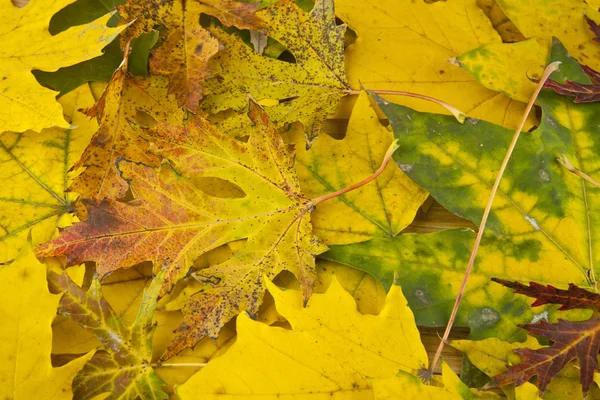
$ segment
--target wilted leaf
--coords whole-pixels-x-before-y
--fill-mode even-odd
[[[55,100],[55,93],[39,85],[31,73],[33,69],[53,71],[60,67],[73,64],[102,54],[101,49],[108,44],[123,28],[109,28],[105,26],[110,16],[104,16],[86,25],[72,28],[52,37],[47,30],[50,18],[56,12],[71,2],[70,0],[58,0],[50,2],[39,0],[31,0],[23,7],[19,8],[9,1],[4,1],[0,9],[0,18],[1,34],[6,44],[0,52],[1,65],[0,72],[2,95],[0,102],[0,123],[3,130],[22,132],[28,130],[40,131],[51,126],[69,127],[63,118],[61,107]]]
[[[86,364],[73,382],[74,396],[79,399],[90,399],[103,393],[111,393],[106,399],[168,399],[162,388],[164,384],[156,374],[150,364],[152,355],[152,339],[156,326],[152,321],[158,294],[162,284],[163,273],[157,275],[146,291],[136,318],[129,328],[113,310],[103,297],[98,279],[94,279],[91,286],[87,292],[75,284],[65,272],[60,275],[50,271],[49,276],[50,287],[56,291],[64,293],[59,305],[59,313],[68,316],[81,326],[93,332],[103,345],[106,351],[98,351]]]
[[[254,321],[246,315],[239,316],[237,322],[238,337],[236,343],[224,355],[209,362],[207,366],[176,390],[181,399],[204,398],[217,398],[232,396],[251,398],[259,394],[264,398],[302,396],[307,398],[364,396],[371,398],[373,391],[385,391],[378,384],[390,384],[382,380],[396,378],[392,383],[396,390],[443,399],[460,399],[467,388],[457,379],[453,381],[454,386],[440,387],[426,386],[413,374],[427,363],[427,356],[410,311],[399,287],[394,285],[387,297],[385,307],[378,316],[363,315],[358,312],[354,300],[334,279],[327,293],[314,295],[306,308],[301,292],[280,289],[267,281],[269,291],[275,299],[277,309],[291,324],[292,330],[273,327]],[[445,374],[452,374],[452,370],[446,369]]]
[[[413,183],[396,165],[390,164],[382,175],[373,183],[318,205],[311,218],[315,233],[329,244],[344,244],[366,240],[372,237],[394,237],[413,220],[418,209],[425,200],[428,193]],[[380,123],[366,93],[362,93],[354,107],[345,138],[338,141],[324,134],[309,150],[305,150],[304,141],[297,133],[292,139],[296,145],[295,167],[304,192],[308,197],[313,198],[348,187],[374,174],[380,166],[384,156],[393,139],[393,135]]]
[[[37,261],[30,247],[26,245],[13,263],[0,267],[0,311],[3,321],[0,330],[0,350],[3,360],[0,364],[0,394],[2,398],[15,400],[44,399],[68,400],[72,399],[71,384],[76,374],[91,357],[91,353],[58,368],[52,368],[50,357],[52,338],[51,324],[55,315],[60,296],[51,295],[47,290],[45,266]]]
[[[524,361],[516,366],[509,367],[507,371],[498,376],[494,377],[494,383],[500,385],[514,382],[519,386],[537,374],[540,392],[544,392],[551,380],[573,359],[577,358],[581,373],[581,380],[584,396],[587,394],[594,379],[594,374],[598,367],[597,356],[600,349],[600,319],[595,318],[587,321],[575,322],[560,320],[555,324],[550,324],[545,321],[535,324],[521,325],[531,334],[546,337],[554,343],[549,347],[539,349],[519,348],[514,351],[524,357]],[[592,302],[600,297],[598,294],[586,291],[571,284],[568,291],[560,291],[552,287],[546,287],[532,282],[529,287],[513,282],[494,280],[506,286],[513,288],[515,291],[537,299],[532,306],[550,303],[563,305],[560,309],[583,308],[599,309]]]
[[[216,38],[200,25],[200,14],[214,15],[224,24],[228,26],[234,25],[241,29],[261,29],[261,21],[253,14],[259,3],[252,4],[229,0],[199,0],[195,1],[175,0],[131,0],[118,8],[125,22],[133,23],[122,36],[122,43],[149,32],[158,24],[166,27],[166,37],[164,42],[154,53],[150,63],[152,73],[169,76],[169,94],[174,94],[180,107],[184,107],[195,112],[202,95],[204,80],[210,76],[208,61],[220,50],[221,46]]]
[[[65,192],[76,173],[68,171],[81,154],[98,124],[76,110],[93,105],[93,100],[89,87],[85,85],[59,98],[59,103],[63,106],[65,119],[78,129],[47,128],[40,132],[28,131],[23,133],[5,132],[0,137],[0,180],[2,184],[2,194],[0,194],[0,263],[6,262],[14,258],[27,239],[30,232],[33,245],[37,245],[51,239],[59,226],[66,224],[70,221],[76,194]]]
[[[580,0],[534,0],[530,1],[512,0],[497,0],[502,9],[509,18],[528,39],[536,37],[549,39],[556,36],[576,59],[596,70],[600,70],[600,46],[594,41],[595,35],[589,28],[585,16],[594,21],[600,21],[600,13],[592,7]]]
[[[148,144],[131,127],[129,121],[134,119],[138,113],[144,113],[152,119],[173,124],[181,124],[185,114],[173,103],[174,97],[167,95],[166,79],[154,77],[146,78],[133,76],[126,71],[126,64],[116,71],[109,85],[94,107],[87,110],[88,115],[97,117],[100,125],[85,151],[73,168],[84,170],[74,181],[70,189],[81,194],[82,198],[101,199],[106,197],[116,199],[124,196],[128,186],[117,169],[116,160],[123,158],[156,167],[160,164],[158,158],[147,152]]]
[[[211,113],[229,109],[240,110],[246,107],[248,93],[257,101],[274,100],[276,105],[264,107],[271,121],[281,124],[299,121],[303,124],[309,145],[316,138],[325,119],[335,112],[339,99],[348,93],[344,68],[344,33],[346,25],[336,25],[333,0],[317,0],[311,14],[304,13],[292,0],[283,0],[257,13],[267,28],[267,34],[281,43],[293,54],[296,63],[290,63],[266,57],[257,53],[236,36],[229,35],[218,29],[211,29],[212,33],[225,45],[225,49],[211,60],[211,68],[216,77],[207,81],[205,93],[207,97],[202,106]],[[228,121],[229,126],[246,126],[250,124],[246,117]]]
[[[486,43],[501,43],[500,39],[483,12],[479,9],[474,1],[460,0],[441,1],[430,4],[420,1],[413,2],[407,0],[391,2],[384,0],[358,2],[354,0],[337,0],[336,5],[337,15],[357,33],[357,41],[348,47],[346,57],[348,79],[353,88],[359,89],[361,84],[372,90],[391,90],[415,92],[442,100],[473,116],[504,125],[510,128],[515,127],[524,109],[524,105],[483,87],[462,71],[448,63],[448,59]],[[421,111],[441,113],[445,110],[432,103],[408,97],[388,96],[388,98]]]
[[[109,200],[88,202],[89,217],[86,221],[67,228],[59,238],[38,248],[41,256],[66,255],[68,266],[88,260],[97,261],[97,270],[102,277],[119,268],[128,267],[146,260],[153,260],[156,270],[167,269],[163,292],[169,291],[178,280],[187,274],[194,260],[203,253],[232,241],[247,238],[246,244],[227,262],[202,269],[195,274],[198,279],[213,287],[194,296],[184,311],[185,317],[176,339],[168,352],[168,357],[195,344],[204,336],[216,337],[220,328],[242,310],[256,314],[264,293],[263,274],[273,279],[281,270],[291,271],[301,282],[306,300],[310,296],[315,279],[314,256],[326,250],[312,234],[310,222],[311,202],[301,193],[290,155],[277,131],[269,125],[265,113],[253,104],[251,115],[257,126],[247,144],[222,134],[203,120],[191,120],[187,127],[175,127],[159,123],[145,134],[154,142],[153,152],[170,159],[174,166],[163,165],[158,172],[141,164],[126,162],[119,163],[120,174],[129,181],[136,200],[126,203]],[[208,195],[195,186],[193,178],[199,181],[208,178],[235,183],[245,196],[231,198]]]

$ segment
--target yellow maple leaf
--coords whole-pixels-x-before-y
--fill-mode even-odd
[[[399,286],[394,285],[388,294],[384,308],[378,316],[360,314],[353,299],[334,278],[326,294],[315,294],[308,305],[304,307],[301,291],[281,290],[267,280],[266,285],[273,296],[278,310],[291,324],[292,330],[269,326],[253,320],[247,315],[238,316],[237,323],[238,336],[235,344],[222,356],[212,360],[202,370],[176,389],[177,394],[182,400],[195,398],[214,399],[235,396],[247,398],[259,397],[263,399],[286,397],[291,398],[373,398],[373,390],[383,398],[389,398],[385,392],[410,393],[444,399],[461,399],[469,391],[448,368],[444,372],[450,379],[445,378],[446,387],[425,386],[414,374],[427,363],[427,356],[412,314]]]
[[[0,124],[3,130],[22,132],[28,130],[40,131],[45,128],[54,126],[65,127],[69,126],[62,117],[61,107],[55,100],[56,93],[39,85],[30,71],[36,69],[47,71],[55,71],[61,67],[75,64],[102,54],[102,48],[114,39],[123,28],[107,28],[106,23],[111,15],[104,16],[88,24],[71,28],[52,37],[48,31],[49,20],[56,12],[72,2],[72,0],[57,0],[49,2],[42,0],[31,0],[28,4],[20,8],[9,1],[2,2],[0,6],[0,36],[5,44],[0,51],[0,87],[2,94],[0,98]]]
[[[290,63],[262,56],[250,48],[239,38],[217,29],[210,30],[226,47],[210,61],[211,69],[216,77],[206,82],[206,98],[202,105],[207,112],[214,113],[228,109],[241,110],[246,108],[248,93],[264,107],[271,121],[282,124],[299,121],[303,124],[309,144],[317,136],[325,119],[335,112],[339,99],[346,95],[348,90],[344,69],[344,39],[345,25],[336,25],[332,0],[317,0],[311,14],[304,13],[292,0],[283,0],[257,13],[268,28],[268,35],[280,42],[294,55],[296,63]],[[233,127],[247,127],[252,125],[244,114],[227,121],[225,131]]]
[[[0,365],[0,396],[5,399],[28,400],[36,398],[45,399],[67,400],[72,398],[71,384],[78,371],[93,356],[92,352],[58,368],[53,368],[50,359],[52,336],[51,325],[61,296],[53,295],[48,292],[46,278],[46,268],[34,256],[28,244],[13,263],[0,267],[0,312],[3,320],[0,330],[0,351],[4,360]]]
[[[392,163],[387,166],[385,171],[377,178],[375,182],[318,205],[311,218],[315,233],[328,244],[345,244],[367,240],[375,236],[392,237],[401,232],[413,219],[418,209],[428,196],[428,192],[415,184],[401,171],[400,167]],[[341,140],[336,140],[325,134],[307,151],[301,136],[296,134],[291,139],[297,144],[296,149],[295,167],[304,193],[313,198],[347,187],[374,174],[381,164],[385,154],[393,140],[393,135],[379,121],[376,113],[370,104],[368,95],[363,91],[354,107],[345,138]]]
[[[48,128],[40,132],[28,131],[23,133],[5,132],[0,137],[0,180],[3,186],[3,190],[0,196],[0,264],[14,258],[31,233],[33,245],[37,245],[52,238],[56,231],[56,227],[69,223],[73,209],[73,203],[77,197],[75,193],[66,193],[67,188],[77,171],[68,172],[81,153],[98,125],[76,110],[93,105],[94,101],[88,85],[83,85],[77,89],[59,98],[59,103],[63,106],[65,119],[78,129]]]
[[[372,90],[389,90],[413,92],[445,101],[471,116],[497,123],[512,128],[516,127],[525,105],[484,87],[459,68],[449,64],[448,60],[457,55],[487,43],[501,43],[500,37],[494,30],[486,16],[472,0],[452,0],[427,4],[422,1],[413,2],[408,0],[398,1],[392,4],[384,0],[357,2],[353,0],[338,0],[336,4],[337,16],[347,23],[358,35],[357,41],[348,47],[346,53],[346,70],[350,84],[355,89],[359,89],[361,84]],[[438,105],[418,99],[399,96],[388,96],[392,101],[420,111],[440,113],[445,112]]]

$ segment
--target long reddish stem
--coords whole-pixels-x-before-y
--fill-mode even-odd
[[[394,95],[410,97],[416,98],[432,102],[437,104],[441,106],[451,113],[461,124],[466,120],[466,115],[455,107],[443,101],[429,96],[423,95],[417,93],[401,91],[385,90],[370,90],[371,92],[382,95]],[[358,90],[349,90],[348,93],[351,94],[358,94],[361,92]]]
[[[319,203],[344,194],[367,184],[377,178],[385,169],[395,150],[400,147],[395,139],[388,149],[385,155],[381,165],[375,173],[362,181],[337,191],[316,198],[311,200],[311,204],[315,205]]]
[[[552,72],[558,70],[560,62],[556,61],[548,65],[544,71],[544,73],[528,103],[526,109],[516,130],[499,171],[495,181],[482,217],[474,245],[465,273],[462,283],[454,304],[446,329],[429,368],[424,377],[431,378],[434,369],[440,357],[445,344],[447,341],[458,311],[460,303],[473,267],[474,263],[492,205],[504,172],[517,142],[526,120],[544,84]]]

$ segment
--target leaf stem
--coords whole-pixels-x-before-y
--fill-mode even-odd
[[[466,114],[459,110],[455,107],[443,101],[429,96],[423,95],[417,93],[401,91],[385,90],[368,90],[371,92],[382,95],[396,95],[401,96],[412,97],[417,98],[435,103],[443,107],[448,111],[456,118],[458,122],[463,123],[466,118]],[[350,94],[359,94],[361,90],[348,90],[347,92]]]
[[[434,369],[440,357],[445,344],[447,341],[458,311],[460,303],[473,267],[476,256],[479,248],[486,224],[493,202],[504,172],[512,154],[524,125],[527,118],[545,82],[551,74],[559,69],[560,62],[556,61],[547,65],[542,77],[538,83],[535,90],[528,103],[524,113],[508,148],[502,164],[499,170],[484,211],[475,242],[465,273],[460,289],[458,293],[448,322],[443,336],[428,370],[420,375],[426,379],[430,379],[433,374]]]
[[[332,198],[340,196],[348,192],[363,186],[377,178],[385,169],[394,152],[399,148],[398,140],[394,140],[388,149],[385,155],[381,165],[375,173],[362,181],[345,188],[339,190],[313,199],[309,202],[314,205]]]
[[[600,188],[600,183],[595,180],[584,172],[574,166],[567,157],[568,156],[564,155],[564,154],[557,158],[558,162],[570,172],[580,177],[591,184],[595,186]]]

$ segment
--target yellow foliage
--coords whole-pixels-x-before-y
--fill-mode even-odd
[[[427,192],[412,182],[396,164],[390,163],[382,174],[373,183],[318,205],[312,216],[312,221],[314,232],[328,244],[344,244],[367,240],[373,237],[393,237],[402,231],[413,219],[418,209],[428,196]],[[380,166],[384,156],[393,139],[393,135],[379,121],[367,94],[363,91],[354,107],[345,138],[338,141],[324,134],[308,151],[299,131],[295,131],[291,139],[296,145],[295,167],[303,190],[311,199],[351,186],[374,174]]]
[[[23,133],[5,132],[0,136],[0,182],[2,182],[2,194],[0,198],[0,263],[13,259],[26,241],[30,231],[33,245],[37,245],[51,239],[56,232],[58,226],[63,226],[71,222],[74,202],[78,195],[66,191],[77,171],[68,171],[81,155],[98,125],[77,110],[93,105],[93,99],[88,85],[83,85],[77,89],[62,96],[57,104],[62,105],[65,119],[77,129],[49,128],[40,132],[28,131]]]
[[[584,17],[585,15],[600,24],[600,14],[597,10],[580,0],[533,0],[529,1],[515,0],[497,0],[503,11],[527,38],[532,38],[536,37],[549,39],[556,36],[564,45],[572,56],[584,64],[596,70],[600,70],[600,46],[594,41],[595,35],[590,29]]]
[[[61,296],[53,295],[48,292],[46,280],[46,268],[34,257],[31,247],[26,245],[13,263],[0,267],[0,298],[2,321],[0,328],[0,350],[3,360],[0,364],[0,394],[1,398],[18,400],[43,399],[70,400],[72,396],[71,385],[74,377],[84,364],[92,357],[90,353],[58,368],[52,368],[50,357],[52,341],[51,323],[55,316],[57,305]]]
[[[63,119],[61,107],[55,100],[56,93],[39,85],[30,70],[56,71],[60,67],[71,65],[101,55],[102,48],[114,39],[123,28],[107,28],[106,23],[111,15],[103,16],[89,24],[71,28],[52,37],[47,30],[50,18],[59,10],[69,4],[73,0],[58,0],[49,2],[42,0],[30,0],[27,5],[20,7],[14,5],[15,1],[3,1],[0,6],[0,34],[4,44],[0,52],[0,86],[2,93],[0,100],[0,124],[3,130],[22,132],[28,130],[40,131],[45,128],[56,126],[66,128],[70,125]]]
[[[467,388],[457,379],[446,381],[447,386],[443,388],[424,385],[414,374],[427,364],[427,356],[410,310],[399,286],[393,286],[387,297],[385,307],[378,316],[360,314],[353,299],[334,278],[326,294],[314,294],[307,307],[303,306],[302,294],[298,291],[280,289],[267,281],[269,292],[273,295],[278,310],[291,324],[292,330],[273,327],[254,321],[246,315],[239,316],[237,322],[238,337],[235,344],[222,356],[213,360],[183,385],[177,387],[177,394],[181,399],[242,397],[267,399],[284,397],[301,399],[320,398],[390,398],[390,392],[401,392],[444,399],[460,399]],[[446,368],[445,375],[451,375],[452,371]]]
[[[479,9],[474,1],[464,0],[451,0],[430,4],[420,1],[405,0],[392,2],[381,0],[366,2],[351,0],[337,0],[336,5],[337,15],[357,33],[358,37],[346,50],[346,72],[351,86],[358,90],[361,84],[368,89],[407,91],[426,95],[445,101],[471,116],[514,128],[524,109],[524,104],[512,100],[499,93],[495,93],[483,87],[466,73],[446,62],[453,57],[487,43],[501,43],[500,38],[483,12]],[[445,110],[432,103],[417,99],[399,96],[385,96],[392,101],[422,111],[441,113]]]

